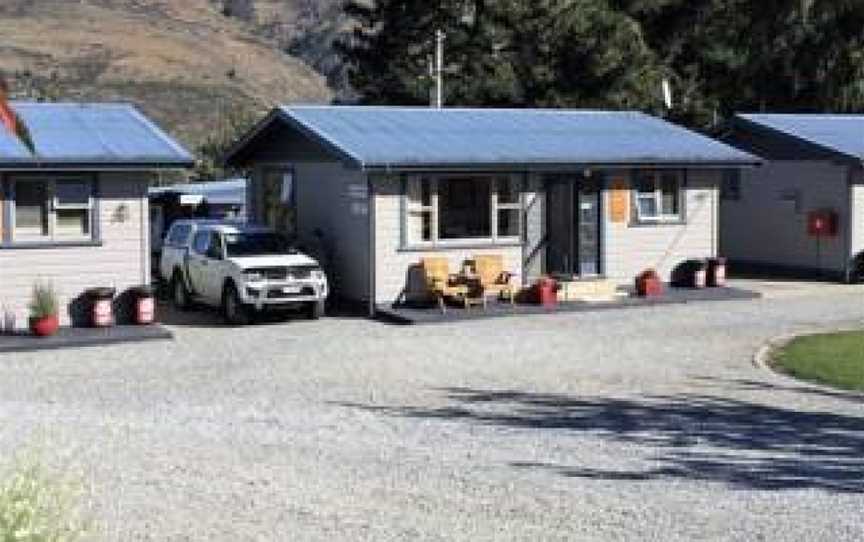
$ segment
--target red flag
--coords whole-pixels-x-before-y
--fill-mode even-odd
[[[30,154],[36,154],[36,148],[33,144],[33,139],[30,135],[30,131],[18,115],[13,110],[6,98],[5,92],[0,92],[0,123],[27,148]]]
[[[0,96],[0,122],[13,136],[18,137],[18,123],[16,114],[12,110],[5,98],[1,93]]]

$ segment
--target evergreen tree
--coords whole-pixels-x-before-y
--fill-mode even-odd
[[[339,49],[350,67],[351,82],[365,103],[427,104],[432,82],[428,76],[428,61],[434,50],[434,31],[439,28],[447,32],[447,102],[451,105],[490,105],[635,108],[658,113],[662,105],[661,79],[670,78],[675,94],[675,108],[668,114],[675,120],[696,128],[709,128],[735,111],[864,111],[864,0],[585,0],[443,0],[432,3],[421,0],[379,0],[373,5],[352,1],[346,9],[357,25],[353,40]]]

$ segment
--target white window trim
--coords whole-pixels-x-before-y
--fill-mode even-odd
[[[634,173],[633,182],[633,191],[635,215],[636,222],[640,224],[658,224],[681,223],[685,221],[685,197],[686,191],[685,174],[684,170],[638,170]],[[662,174],[675,173],[678,186],[677,190],[678,210],[677,214],[663,214]],[[639,204],[641,199],[650,199],[654,200],[658,214],[654,216],[643,216],[641,207]],[[654,191],[650,194],[639,191],[639,184],[646,175],[650,175],[654,186]]]
[[[402,192],[403,210],[401,225],[403,248],[416,249],[454,248],[484,246],[511,246],[521,244],[525,225],[523,216],[524,204],[523,196],[525,188],[522,175],[518,174],[468,174],[416,174],[407,176],[404,181],[405,185]],[[438,184],[440,180],[467,177],[489,178],[493,180],[490,196],[491,230],[491,237],[483,237],[459,239],[441,239],[439,225],[439,195]],[[410,240],[408,233],[408,219],[412,214],[421,216],[426,213],[430,213],[431,240]],[[499,213],[503,210],[518,210],[519,234],[515,236],[500,236],[498,228],[499,224]],[[430,205],[426,206],[422,205],[422,185],[420,205],[410,206],[407,184],[414,182],[421,183],[425,181],[430,182]],[[518,201],[514,203],[499,203],[498,179],[506,178],[516,182],[518,189]]]
[[[92,177],[79,175],[54,177],[44,176],[36,176],[10,177],[11,193],[9,209],[10,240],[12,245],[20,244],[25,245],[31,244],[48,246],[66,243],[96,242],[97,227],[96,223],[95,200],[96,181]],[[19,236],[17,224],[17,187],[19,183],[29,183],[32,182],[46,183],[46,199],[48,230],[47,235],[33,235]],[[67,235],[58,235],[57,230],[57,210],[87,210],[89,233],[81,236]],[[79,182],[89,185],[89,196],[86,204],[59,204],[56,187],[58,182]]]

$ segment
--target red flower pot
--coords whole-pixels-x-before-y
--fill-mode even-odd
[[[637,295],[641,297],[657,297],[663,295],[663,287],[659,276],[655,272],[647,271],[641,274],[636,278],[635,287]]]
[[[35,335],[41,337],[48,337],[56,334],[59,328],[59,319],[57,315],[53,315],[40,318],[31,318],[29,322],[31,332]]]

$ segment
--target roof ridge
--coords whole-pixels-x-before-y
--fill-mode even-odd
[[[343,110],[386,110],[412,112],[434,112],[438,113],[457,112],[494,112],[560,114],[564,113],[575,114],[615,114],[642,115],[651,116],[641,111],[632,109],[623,109],[619,110],[607,109],[552,108],[484,107],[473,106],[436,108],[426,106],[396,105],[345,105],[323,104],[304,104],[282,104],[278,107],[284,110],[300,109]]]

